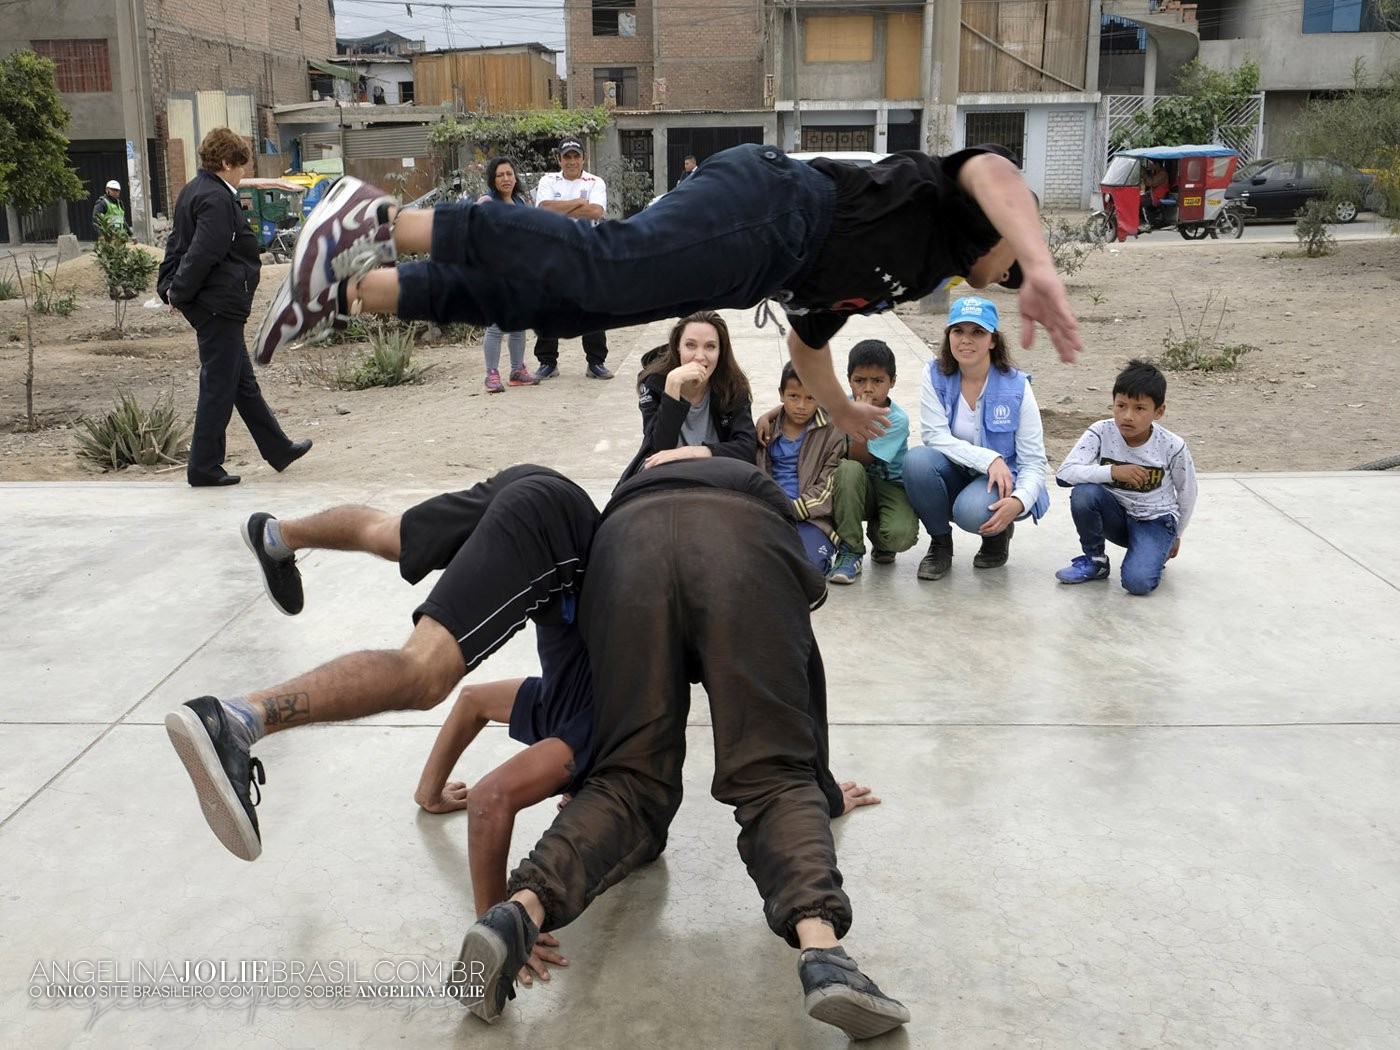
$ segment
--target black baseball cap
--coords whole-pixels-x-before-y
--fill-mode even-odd
[[[559,146],[559,154],[562,155],[571,151],[575,151],[582,155],[585,151],[580,141],[575,137],[570,136],[562,139]]]

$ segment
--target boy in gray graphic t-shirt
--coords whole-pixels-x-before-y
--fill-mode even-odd
[[[1176,556],[1195,503],[1197,487],[1193,462],[1185,441],[1157,423],[1165,412],[1166,379],[1153,364],[1135,359],[1116,378],[1113,389],[1113,418],[1093,423],[1066,457],[1055,477],[1060,485],[1073,488],[1070,507],[1084,553],[1055,574],[1062,583],[1075,584],[1108,578],[1110,566],[1105,551],[1105,540],[1127,548],[1120,572],[1123,587],[1134,595],[1146,595],[1157,587],[1167,560]]]

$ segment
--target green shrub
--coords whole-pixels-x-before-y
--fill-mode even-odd
[[[72,289],[62,292],[58,290],[55,276],[32,263],[32,267],[34,290],[33,307],[36,313],[49,315],[68,316],[76,310],[77,304],[76,290]]]
[[[369,331],[370,352],[348,378],[350,389],[362,389],[420,383],[431,366],[419,366],[411,359],[419,326],[411,324],[405,327],[386,327],[382,323]]]
[[[100,419],[79,419],[78,454],[100,464],[107,470],[118,470],[130,465],[153,466],[162,463],[178,463],[184,459],[179,446],[189,426],[188,421],[179,418],[174,407],[173,393],[159,396],[149,410],[141,407],[130,393],[122,391],[113,409]]]
[[[1073,275],[1083,267],[1089,255],[1104,249],[1105,243],[1099,231],[1101,224],[1094,215],[1075,223],[1060,217],[1052,218],[1042,215],[1041,222],[1046,231],[1047,242],[1057,271],[1066,276]]]
[[[1333,254],[1337,249],[1337,242],[1328,229],[1329,224],[1335,222],[1334,206],[1330,201],[1321,199],[1307,200],[1299,212],[1295,229],[1295,234],[1302,250],[1307,257],[1314,258]]]
[[[338,345],[368,341],[370,332],[367,322],[361,317],[357,316],[350,319],[343,330],[332,330],[323,338],[317,338],[314,342],[319,343],[323,342],[329,345]]]
[[[1257,347],[1247,344],[1223,344],[1219,342],[1219,334],[1226,314],[1227,300],[1221,300],[1220,312],[1213,330],[1207,334],[1205,330],[1214,294],[1209,292],[1200,317],[1193,330],[1186,322],[1180,304],[1173,293],[1183,330],[1179,336],[1170,327],[1162,342],[1164,350],[1155,362],[1165,371],[1235,371],[1239,366],[1240,360],[1247,352],[1258,351]]]
[[[0,301],[6,301],[15,299],[20,297],[20,293],[14,282],[7,279],[0,279]]]
[[[94,257],[107,282],[109,298],[114,301],[114,326],[119,333],[123,328],[127,302],[149,289],[157,267],[156,259],[132,243],[123,223],[105,215],[100,222],[104,233],[94,249]]]

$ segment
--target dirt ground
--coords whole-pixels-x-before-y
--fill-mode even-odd
[[[1293,245],[1245,242],[1135,243],[1098,252],[1066,283],[1088,347],[1079,365],[1056,364],[1044,338],[1019,362],[1033,372],[1053,465],[1089,423],[1106,415],[1113,375],[1129,357],[1160,354],[1165,335],[1202,324],[1212,334],[1225,306],[1218,342],[1256,346],[1232,373],[1171,372],[1165,426],[1187,437],[1200,471],[1336,470],[1400,455],[1400,400],[1394,392],[1400,344],[1400,238],[1342,242],[1336,255],[1317,259],[1283,257]],[[569,469],[571,459],[596,464],[602,474],[623,467],[632,448],[618,448],[598,462],[597,445],[568,433],[567,422],[595,404],[600,384],[557,380],[538,388],[485,396],[479,347],[441,341],[418,354],[432,369],[420,387],[350,391],[326,389],[316,364],[337,351],[289,353],[258,377],[289,434],[325,438],[338,454],[303,460],[312,481],[372,483],[377,478],[434,480],[536,458]],[[193,413],[198,373],[193,334],[182,318],[132,302],[123,339],[111,335],[113,308],[92,258],[88,254],[57,268],[58,288],[77,290],[79,307],[70,317],[34,317],[36,431],[26,428],[24,314],[20,300],[0,301],[0,482],[97,478],[183,483],[181,468],[104,473],[75,455],[74,420],[107,412],[119,390],[130,390],[143,404],[172,389],[178,408]],[[246,474],[267,471],[236,419],[229,431],[228,469]],[[928,343],[941,337],[942,319],[904,306],[900,315]],[[286,270],[268,264],[254,309],[256,319]],[[630,398],[619,397],[630,435],[636,413]],[[898,391],[913,416],[917,389]],[[581,354],[566,348],[575,373],[581,371]],[[617,333],[614,348],[629,346],[627,333]],[[1009,296],[1002,309],[1017,330]]]

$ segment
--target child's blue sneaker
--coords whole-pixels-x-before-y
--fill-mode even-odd
[[[843,546],[839,551],[834,565],[828,578],[830,583],[842,585],[852,584],[862,571],[862,556]]]
[[[1080,555],[1074,558],[1070,565],[1056,572],[1056,578],[1061,582],[1067,584],[1076,584],[1109,578],[1110,570],[1109,559],[1105,556]]]

